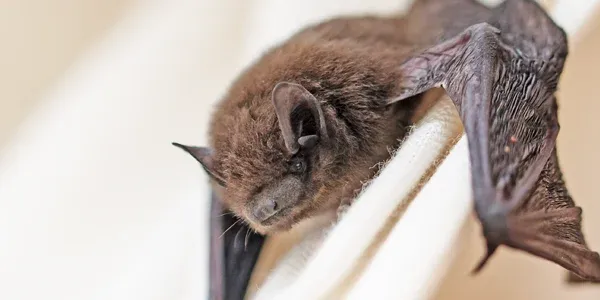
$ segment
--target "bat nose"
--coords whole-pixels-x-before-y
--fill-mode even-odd
[[[277,213],[280,209],[280,205],[278,205],[277,201],[276,201],[272,199],[267,199],[264,201],[259,202],[253,211],[253,214],[256,219],[257,220],[261,222],[266,220],[270,217]]]

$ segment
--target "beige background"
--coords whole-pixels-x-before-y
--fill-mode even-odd
[[[77,57],[85,49],[95,41],[118,20],[132,0],[0,0],[0,146],[6,141],[11,132],[40,97],[44,90],[50,87]]]
[[[0,36],[2,40],[0,52],[0,147],[6,142],[19,123],[33,107],[44,91],[56,82],[74,60],[116,22],[118,18],[133,0],[0,0]],[[595,89],[599,82],[597,73],[600,66],[600,61],[596,58],[600,52],[600,24],[595,24],[587,35],[569,57],[560,87],[559,100],[561,105],[559,115],[562,127],[559,137],[559,153],[568,186],[577,203],[584,208],[584,229],[589,243],[595,250],[600,250],[600,203],[596,190],[600,160],[596,157],[600,150],[600,136],[597,131],[600,127],[600,102]],[[476,223],[473,219],[467,229],[467,246],[461,253],[435,299],[447,300],[458,299],[600,299],[600,286],[567,286],[563,283],[564,271],[555,265],[506,249],[501,249],[480,276],[471,277],[467,274],[484,252]]]

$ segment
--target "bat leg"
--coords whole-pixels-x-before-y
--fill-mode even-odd
[[[489,221],[484,220],[484,235],[487,239],[488,252],[476,270],[480,270],[496,248],[503,244],[511,247],[551,261],[572,272],[574,276],[582,280],[594,282],[600,282],[600,257],[598,253],[590,250],[585,243],[580,227],[581,219],[581,207],[570,207],[545,211],[539,211],[507,216],[505,224],[487,222]]]
[[[210,261],[209,276],[210,284],[209,299],[222,300],[240,300],[244,299],[252,272],[257,261],[261,250],[264,243],[265,237],[256,233],[244,222],[232,213],[222,207],[221,202],[213,192],[211,204],[210,228]]]

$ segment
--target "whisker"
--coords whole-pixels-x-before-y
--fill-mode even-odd
[[[240,219],[239,219],[235,222],[224,231],[219,237],[219,239],[223,237],[223,235],[231,229],[238,223],[242,220]]]
[[[237,238],[239,234],[242,230],[244,228],[243,226],[239,228],[235,236],[234,237],[234,242],[237,242]]]
[[[245,227],[247,228],[246,236],[245,234],[244,250],[245,252],[247,249],[248,240],[250,233],[250,229],[249,227]]]
[[[221,214],[213,216],[215,218],[224,217],[222,216],[230,215],[234,215],[233,212],[226,212]]]

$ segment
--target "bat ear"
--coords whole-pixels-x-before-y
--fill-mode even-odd
[[[296,154],[300,148],[310,148],[321,142],[326,142],[328,138],[327,130],[324,116],[319,102],[314,96],[301,85],[288,82],[280,82],[274,88],[272,92],[272,101],[275,108],[279,124],[284,140],[286,147],[291,154]]]
[[[213,152],[211,148],[205,147],[188,146],[177,143],[173,143],[171,144],[185,151],[192,156],[199,162],[210,177],[218,183],[223,186],[225,186],[225,182],[221,176],[219,176],[215,170],[215,167],[213,157]]]

